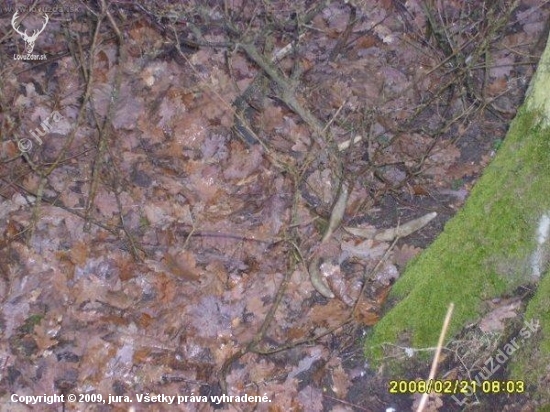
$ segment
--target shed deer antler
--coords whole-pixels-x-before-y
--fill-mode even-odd
[[[45,22],[40,30],[34,30],[31,36],[27,35],[26,30],[22,32],[18,30],[19,24],[17,24],[16,20],[19,14],[16,10],[11,22],[13,28],[23,39],[26,43],[25,48],[25,54],[32,54],[35,44],[35,42],[38,36],[45,28],[49,20],[48,14],[44,13]]]

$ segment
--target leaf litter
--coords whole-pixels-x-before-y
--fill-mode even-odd
[[[180,8],[167,4],[155,9],[122,4],[114,17],[127,37],[126,44],[115,44],[111,25],[102,24],[93,59],[79,58],[78,47],[31,71],[20,69],[31,63],[7,61],[2,103],[8,110],[1,116],[7,135],[29,136],[54,109],[64,117],[22,158],[13,142],[3,139],[0,157],[1,182],[0,315],[0,396],[3,402],[12,393],[192,394],[218,394],[224,385],[229,394],[264,394],[273,402],[258,405],[258,410],[380,410],[394,402],[383,383],[375,394],[362,390],[370,384],[360,349],[360,334],[377,322],[391,285],[407,263],[425,247],[431,222],[417,233],[393,232],[377,239],[371,235],[437,212],[439,220],[448,218],[487,162],[496,131],[502,134],[521,93],[515,91],[533,72],[533,62],[521,61],[542,29],[547,6],[535,13],[528,2],[513,16],[521,29],[492,38],[490,63],[478,59],[462,89],[448,86],[459,60],[447,55],[439,37],[426,38],[428,20],[420,1],[401,4],[370,0],[351,5],[332,1],[318,10],[296,50],[278,61],[286,77],[299,79],[298,101],[322,120],[327,138],[321,141],[294,105],[286,105],[282,87],[271,78],[260,92],[266,102],[247,116],[264,145],[247,145],[232,135],[235,111],[232,104],[261,72],[239,47],[222,49],[231,38],[216,22],[223,10],[190,4]],[[271,43],[262,44],[267,56],[293,42],[291,10],[302,13],[306,5],[278,2],[261,6],[285,11]],[[334,299],[324,299],[311,284],[307,266],[317,254],[320,269]],[[231,2],[245,26],[261,35],[263,23],[251,5]],[[448,28],[447,41],[474,55],[467,32]],[[484,319],[483,329],[502,329],[497,317],[514,317],[514,308],[502,307]],[[480,102],[473,91],[482,85],[482,78],[489,81],[483,107],[495,103],[492,111],[466,109]],[[82,8],[81,18],[68,22],[83,35],[93,26],[91,14]],[[468,8],[448,7],[447,18],[462,22]],[[344,202],[337,196],[339,184],[352,184]],[[353,355],[344,360],[346,338],[355,342]],[[206,403],[188,410],[210,410],[222,406]],[[407,235],[386,255],[394,237]],[[444,410],[440,399],[433,399],[432,409]],[[94,73],[89,86],[82,70]],[[205,35],[202,18],[213,24]],[[399,401],[408,411],[414,400]],[[128,405],[117,403],[112,410],[126,410]],[[350,26],[351,6],[358,21]],[[94,223],[85,230],[83,215]],[[179,31],[179,45],[169,33]],[[84,209],[96,189],[88,214]],[[65,404],[66,410],[80,410],[75,405]],[[91,98],[83,100],[88,85]],[[48,48],[46,39],[36,47]],[[102,138],[108,149],[100,151]]]

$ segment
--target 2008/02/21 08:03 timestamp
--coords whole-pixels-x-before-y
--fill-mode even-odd
[[[426,381],[422,380],[417,381],[401,380],[390,380],[388,389],[389,393],[394,394],[436,393],[441,394],[468,394],[478,392],[489,394],[508,393],[523,393],[525,390],[525,382],[521,380],[505,380],[501,381],[495,380],[492,381],[488,380],[478,382],[474,380],[430,380]]]

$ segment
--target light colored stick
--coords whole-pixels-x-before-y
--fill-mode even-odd
[[[449,305],[442,329],[440,334],[436,351],[434,358],[432,362],[431,368],[428,379],[428,383],[434,379],[436,372],[438,363],[443,345],[444,339],[447,332],[454,308],[454,303],[451,302]],[[423,393],[423,394],[420,402],[416,412],[422,412],[425,406],[429,396],[428,390]]]

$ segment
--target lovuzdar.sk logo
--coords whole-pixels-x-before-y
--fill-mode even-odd
[[[18,29],[20,25],[17,21],[17,19],[20,14],[16,11],[12,18],[11,22],[12,26],[16,33],[20,35],[25,42],[25,47],[24,54],[21,55],[15,54],[14,57],[15,60],[46,60],[46,54],[33,54],[34,49],[36,40],[43,31],[48,23],[49,19],[48,15],[44,12],[44,22],[42,28],[33,31],[32,35],[27,34],[27,30],[22,31]]]

